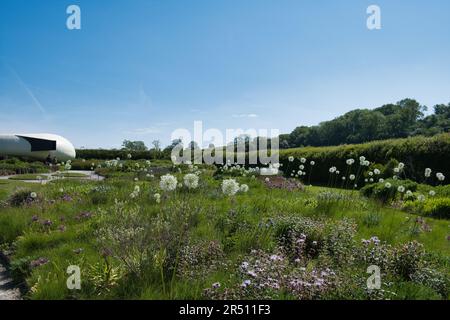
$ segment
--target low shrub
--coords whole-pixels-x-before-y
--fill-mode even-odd
[[[405,192],[409,190],[414,193],[417,189],[418,185],[416,182],[409,180],[401,180],[389,179],[381,183],[380,182],[372,184],[367,185],[360,189],[360,193],[364,196],[369,198],[373,198],[381,201],[385,203],[394,200],[398,197],[403,197],[402,193],[398,191],[399,186],[403,186]]]
[[[33,193],[31,190],[25,189],[20,188],[11,194],[7,201],[8,204],[12,206],[20,206],[24,204],[28,204],[33,202],[37,200],[37,194]]]
[[[430,198],[425,201],[425,202],[423,206],[423,213],[424,215],[428,215],[434,217],[450,219],[450,198]]]

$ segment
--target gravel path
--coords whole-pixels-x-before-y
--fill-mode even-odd
[[[81,170],[72,170],[69,172],[74,173],[79,173],[87,175],[85,176],[87,177],[63,178],[55,177],[53,174],[55,173],[42,173],[39,175],[49,177],[52,179],[47,179],[39,181],[40,180],[17,180],[15,181],[19,181],[31,183],[36,183],[45,184],[50,181],[53,180],[62,179],[66,179],[77,180],[75,179],[83,180],[87,180],[100,181],[104,180],[104,177],[96,174],[95,171]],[[0,176],[0,180],[7,180],[11,177],[14,177],[10,175],[8,176]]]
[[[14,286],[12,279],[9,277],[6,269],[0,262],[0,300],[19,300],[20,298],[20,290]]]

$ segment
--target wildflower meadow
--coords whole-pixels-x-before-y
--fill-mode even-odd
[[[431,165],[423,169],[420,177],[413,178],[408,164],[393,158],[384,163],[374,161],[366,154],[353,154],[325,167],[323,158],[312,158],[296,149],[291,155],[270,166],[278,170],[276,175],[263,175],[267,166],[243,166],[228,162],[222,165],[195,165],[189,162],[174,165],[171,160],[136,158],[131,152],[124,157],[107,160],[79,159],[59,164],[52,174],[28,173],[27,180],[42,174],[44,178],[33,183],[17,179],[0,179],[0,239],[2,256],[8,260],[13,279],[24,286],[23,295],[25,299],[278,299],[286,300],[371,299],[449,299],[450,292],[450,188],[447,183],[449,172],[442,172]],[[89,178],[76,171],[81,168],[91,169],[96,178]],[[76,282],[69,270],[78,270]],[[318,184],[319,178],[327,177]]]

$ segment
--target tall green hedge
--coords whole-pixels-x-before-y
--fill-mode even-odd
[[[299,165],[301,164],[299,159],[303,157],[308,160],[305,166],[307,173],[310,169],[309,161],[314,160],[315,164],[311,177],[311,182],[322,184],[326,184],[329,178],[329,167],[336,166],[342,175],[347,170],[346,159],[352,158],[356,161],[353,167],[357,167],[359,163],[358,157],[365,156],[370,162],[384,165],[393,159],[406,164],[405,171],[406,177],[418,182],[423,182],[425,168],[431,168],[433,171],[432,179],[428,182],[436,181],[435,172],[441,172],[447,177],[444,183],[448,183],[450,176],[450,134],[446,133],[430,137],[425,137],[419,136],[402,139],[394,139],[379,141],[375,141],[362,144],[346,145],[327,147],[309,147],[280,150],[280,163],[282,163],[285,171],[290,171],[294,168],[298,169]],[[293,163],[287,160],[291,155],[296,159]]]

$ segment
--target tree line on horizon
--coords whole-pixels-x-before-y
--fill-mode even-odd
[[[433,114],[425,116],[424,112],[429,108],[412,99],[405,99],[393,104],[387,104],[371,110],[367,109],[356,109],[348,112],[341,116],[329,121],[325,121],[315,126],[300,126],[294,129],[291,133],[279,135],[281,149],[309,146],[329,146],[345,144],[354,144],[394,138],[402,138],[419,135],[430,136],[441,133],[450,131],[450,104],[438,104],[433,107]]]

